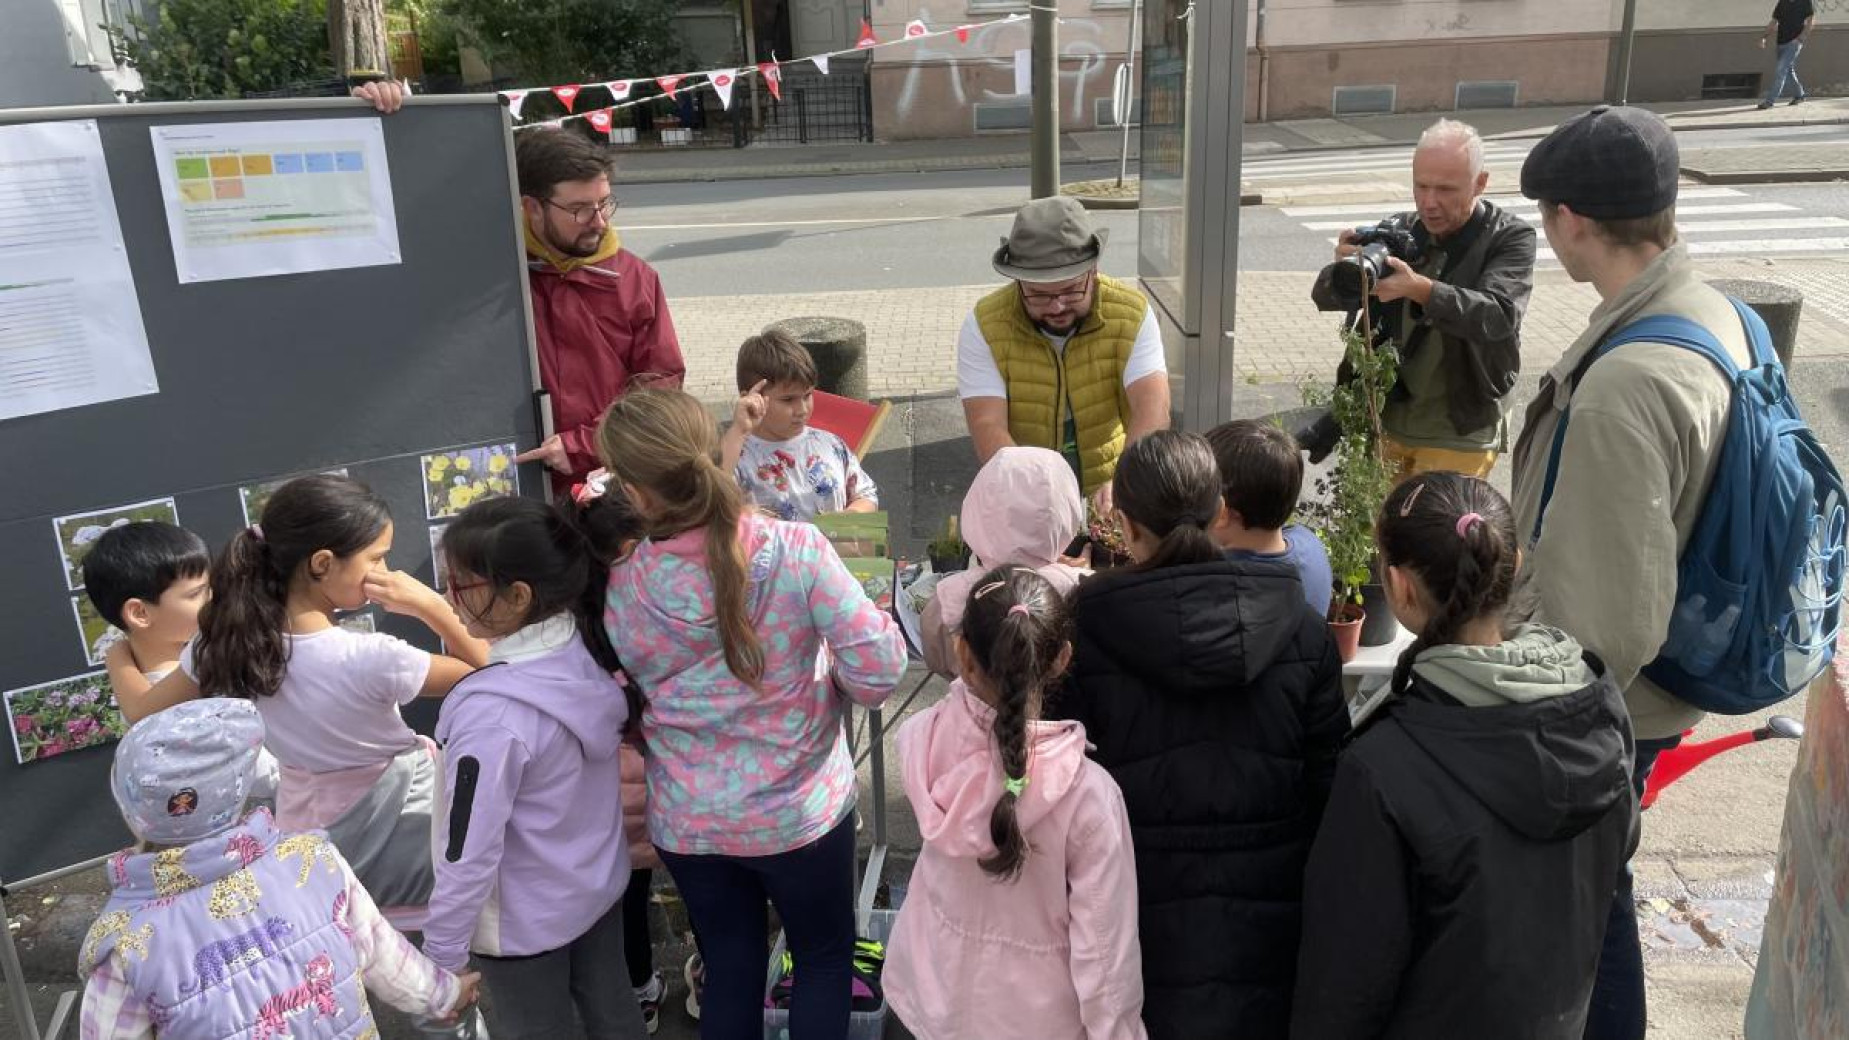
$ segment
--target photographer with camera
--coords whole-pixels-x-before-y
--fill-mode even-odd
[[[1519,327],[1532,287],[1537,235],[1531,226],[1481,197],[1488,182],[1481,141],[1474,128],[1447,118],[1423,133],[1413,158],[1415,212],[1395,215],[1375,226],[1342,232],[1333,262],[1319,273],[1311,297],[1321,311],[1348,311],[1350,325],[1358,327],[1364,300],[1375,347],[1396,347],[1400,356],[1399,375],[1382,415],[1385,458],[1399,466],[1399,479],[1427,471],[1454,471],[1478,477],[1487,477],[1505,440],[1502,399],[1513,389],[1519,369]],[[1336,378],[1344,382],[1353,376],[1345,363]],[[1313,458],[1328,450],[1311,442]]]

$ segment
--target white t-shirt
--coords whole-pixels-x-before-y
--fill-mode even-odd
[[[982,333],[973,312],[966,319],[959,332],[957,344],[957,372],[959,396],[964,399],[980,397],[1008,398],[1007,387],[990,347]],[[1126,387],[1149,375],[1166,372],[1166,359],[1158,325],[1152,310],[1148,310],[1138,331],[1121,379]],[[1041,331],[1055,351],[1062,354],[1070,336],[1057,337]]]
[[[337,626],[314,633],[283,636],[290,642],[290,658],[278,693],[253,699],[266,727],[265,745],[282,765],[320,773],[380,764],[415,746],[417,737],[400,715],[400,706],[418,697],[430,668],[430,654],[387,634],[350,632]],[[180,669],[197,681],[190,642],[180,657]]]

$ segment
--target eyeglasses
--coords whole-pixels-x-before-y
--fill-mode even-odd
[[[548,199],[540,201],[545,205],[560,210],[570,216],[577,224],[585,226],[592,224],[596,217],[600,216],[607,221],[612,218],[619,204],[615,197],[611,196],[593,204],[581,204],[570,206],[560,205]]]
[[[477,588],[488,587],[493,583],[485,580],[465,583],[459,583],[452,580],[446,586],[445,595],[454,602],[459,602],[460,594]]]
[[[1093,272],[1088,272],[1083,282],[1075,288],[1054,293],[1032,292],[1023,287],[1020,292],[1024,302],[1031,305],[1042,306],[1063,305],[1069,307],[1081,303],[1091,292]]]

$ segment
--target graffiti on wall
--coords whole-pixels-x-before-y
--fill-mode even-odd
[[[911,114],[934,77],[943,77],[950,100],[961,109],[977,103],[1016,101],[1019,96],[982,87],[974,98],[965,88],[960,70],[968,66],[983,66],[1013,70],[1013,46],[1003,47],[1004,38],[1017,47],[1029,42],[1024,23],[993,22],[974,31],[967,45],[933,39],[921,42],[912,52],[917,63],[911,65],[895,100],[896,110],[901,116]],[[1112,23],[1108,39],[1103,27],[1093,20],[1061,17],[1059,25],[1059,48],[1063,62],[1059,74],[1063,92],[1069,85],[1071,111],[1082,115],[1093,96],[1109,97],[1114,69],[1108,55],[1122,54],[1128,43],[1128,22]],[[922,4],[919,15],[930,24],[954,24],[963,16],[964,4],[958,0],[939,13]],[[1066,65],[1076,58],[1076,67]]]

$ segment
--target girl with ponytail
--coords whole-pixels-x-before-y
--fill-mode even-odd
[[[907,664],[895,620],[875,607],[818,530],[746,511],[737,481],[720,466],[717,425],[696,399],[678,391],[649,389],[629,392],[611,405],[600,424],[597,448],[614,484],[606,494],[625,493],[643,518],[646,538],[611,574],[603,618],[606,632],[644,694],[640,728],[647,760],[649,834],[686,902],[704,959],[705,987],[700,999],[702,1036],[728,1039],[761,1033],[767,899],[778,909],[796,965],[790,1032],[807,1040],[842,1040],[848,1030],[852,983],[855,772],[842,735],[847,699],[877,706],[895,689]]]
[[[459,682],[444,705],[436,732],[445,749],[446,797],[437,843],[436,884],[424,933],[424,953],[437,963],[460,971],[472,957],[496,994],[489,1015],[493,1035],[516,1037],[566,1036],[577,1018],[589,1036],[640,1039],[647,1034],[626,963],[623,895],[632,878],[621,805],[619,751],[630,712],[616,656],[602,624],[608,569],[580,506],[568,499],[555,508],[526,498],[500,498],[470,505],[444,532],[450,599],[472,635],[490,642],[490,665]]]
[[[1620,878],[1635,841],[1636,804],[1628,766],[1631,736],[1621,692],[1602,665],[1562,631],[1538,625],[1506,625],[1505,612],[1519,562],[1516,526],[1508,502],[1487,482],[1449,472],[1410,477],[1389,495],[1375,527],[1393,614],[1418,637],[1401,658],[1388,699],[1357,722],[1358,734],[1341,759],[1324,820],[1308,864],[1300,963],[1291,1036],[1310,1039],[1403,1036],[1527,1037],[1536,1040],[1580,1040],[1605,934],[1609,928],[1636,928],[1628,877]]]
[[[1064,688],[1049,703],[1049,715],[1079,721],[1122,792],[1135,833],[1146,1026],[1157,1040],[1223,1036],[1234,1022],[1241,1037],[1283,1038],[1288,1032],[1294,966],[1285,951],[1296,949],[1304,866],[1348,725],[1339,660],[1323,619],[1308,607],[1295,566],[1282,558],[1225,559],[1209,534],[1223,507],[1216,456],[1204,438],[1179,431],[1158,431],[1133,442],[1121,457],[1111,487],[1136,566],[1087,578],[1077,591],[1073,667]]]
[[[1136,908],[1136,871],[1122,795],[1104,769],[1086,758],[1086,730],[1074,722],[1040,722],[1042,700],[1071,660],[1071,617],[1065,598],[1045,578],[1026,568],[1002,567],[975,580],[955,643],[961,674],[944,700],[920,712],[900,728],[897,741],[905,790],[918,818],[924,843],[889,946],[883,978],[889,1002],[912,1033],[924,1040],[1136,1040],[1145,1036]]]
[[[265,745],[282,767],[276,802],[277,825],[287,832],[324,828],[390,919],[406,927],[418,923],[431,890],[430,823],[439,771],[435,745],[412,731],[399,709],[419,696],[440,697],[487,658],[487,644],[470,635],[444,598],[408,574],[387,567],[394,527],[385,501],[365,485],[342,476],[319,474],[288,481],[264,505],[260,521],[233,537],[211,569],[211,598],[201,611],[199,633],[181,656],[179,668],[153,688],[148,699],[158,708],[205,695],[253,699],[265,725]],[[336,625],[335,614],[371,604],[421,620],[455,656],[427,653],[392,635],[349,631]]]

